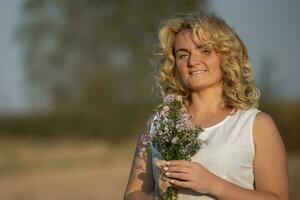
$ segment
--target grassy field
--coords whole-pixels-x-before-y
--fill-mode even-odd
[[[135,142],[130,142],[120,145],[113,145],[97,141],[69,141],[65,140],[55,141],[43,141],[38,142],[26,140],[6,139],[1,139],[0,144],[0,199],[3,200],[117,200],[121,199],[126,185],[131,163],[132,156],[135,146]],[[300,185],[300,155],[294,154],[289,154],[290,181],[291,183],[292,200],[300,199],[300,192],[296,187]]]

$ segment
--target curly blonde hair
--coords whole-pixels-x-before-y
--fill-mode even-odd
[[[223,96],[224,106],[228,108],[245,110],[253,107],[257,107],[260,94],[259,90],[255,87],[254,80],[254,74],[253,67],[250,61],[246,47],[239,37],[223,20],[213,14],[211,14],[200,12],[192,12],[188,13],[180,14],[166,21],[161,27],[159,31],[159,53],[155,55],[159,57],[159,68],[155,78],[161,94],[163,97],[171,93],[181,95],[187,103],[190,99],[190,91],[181,81],[176,65],[174,51],[175,38],[178,33],[184,30],[191,30],[194,40],[199,42],[204,43],[221,55],[221,65],[223,81]]]

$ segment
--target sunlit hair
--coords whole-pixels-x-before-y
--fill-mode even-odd
[[[191,30],[193,39],[196,44],[204,44],[218,53],[221,59],[221,67],[223,79],[223,106],[234,109],[232,110],[242,109],[242,110],[258,106],[259,90],[255,87],[253,67],[250,61],[246,47],[239,37],[224,21],[215,15],[199,12],[193,12],[178,15],[164,22],[159,31],[159,52],[155,55],[159,57],[159,68],[155,77],[162,96],[166,96],[168,94],[177,94],[182,96],[185,100],[185,102],[189,102],[191,92],[183,83],[180,78],[176,65],[174,51],[175,37],[180,31],[187,30]]]

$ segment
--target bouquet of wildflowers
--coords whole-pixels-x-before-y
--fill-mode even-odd
[[[141,150],[144,151],[151,151],[152,155],[164,160],[191,160],[191,158],[200,148],[204,141],[199,139],[199,135],[203,130],[202,128],[193,124],[190,119],[191,117],[187,112],[186,108],[181,97],[172,94],[165,97],[163,103],[158,106],[155,110],[156,114],[153,120],[151,129],[150,134],[146,135],[142,138],[143,144],[147,146]],[[169,187],[163,195],[163,200],[173,200],[177,198],[177,191],[174,187]],[[157,151],[153,151],[154,148]]]

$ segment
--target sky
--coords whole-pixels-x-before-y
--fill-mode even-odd
[[[276,92],[276,97],[282,99],[300,99],[300,80],[298,77],[300,74],[300,68],[297,61],[300,57],[300,27],[298,19],[300,19],[300,1],[296,0],[288,0],[284,1],[280,0],[253,0],[249,1],[233,0],[210,0],[210,7],[212,11],[224,19],[238,34],[247,45],[251,59],[254,65],[256,77],[256,81],[266,81],[263,79],[269,79],[273,90]],[[0,114],[7,113],[23,112],[32,105],[30,103],[26,95],[29,89],[26,80],[24,67],[22,57],[22,47],[15,38],[15,33],[18,26],[22,21],[21,10],[22,0],[0,0],[0,25],[1,25],[0,38]],[[265,71],[265,63],[269,63],[269,70],[267,75]]]
[[[299,21],[300,17],[300,0],[288,0],[284,1],[280,0],[253,0],[249,1],[231,0],[220,0],[210,0],[210,6],[212,11],[221,17],[233,28],[246,44],[248,48],[251,60],[254,66],[257,82],[270,80],[272,90],[276,93],[276,97],[280,99],[300,99],[300,68],[298,59],[300,58],[300,25]],[[266,73],[266,63],[269,63],[269,69]]]
[[[0,8],[0,24],[1,28],[0,35],[0,97],[0,113],[10,113],[21,112],[25,110],[28,104],[26,97],[26,88],[24,70],[22,60],[22,48],[16,39],[15,35],[16,29],[21,20],[21,16],[20,12],[21,4],[22,0],[11,0],[7,1],[3,0],[0,0],[1,5]]]

